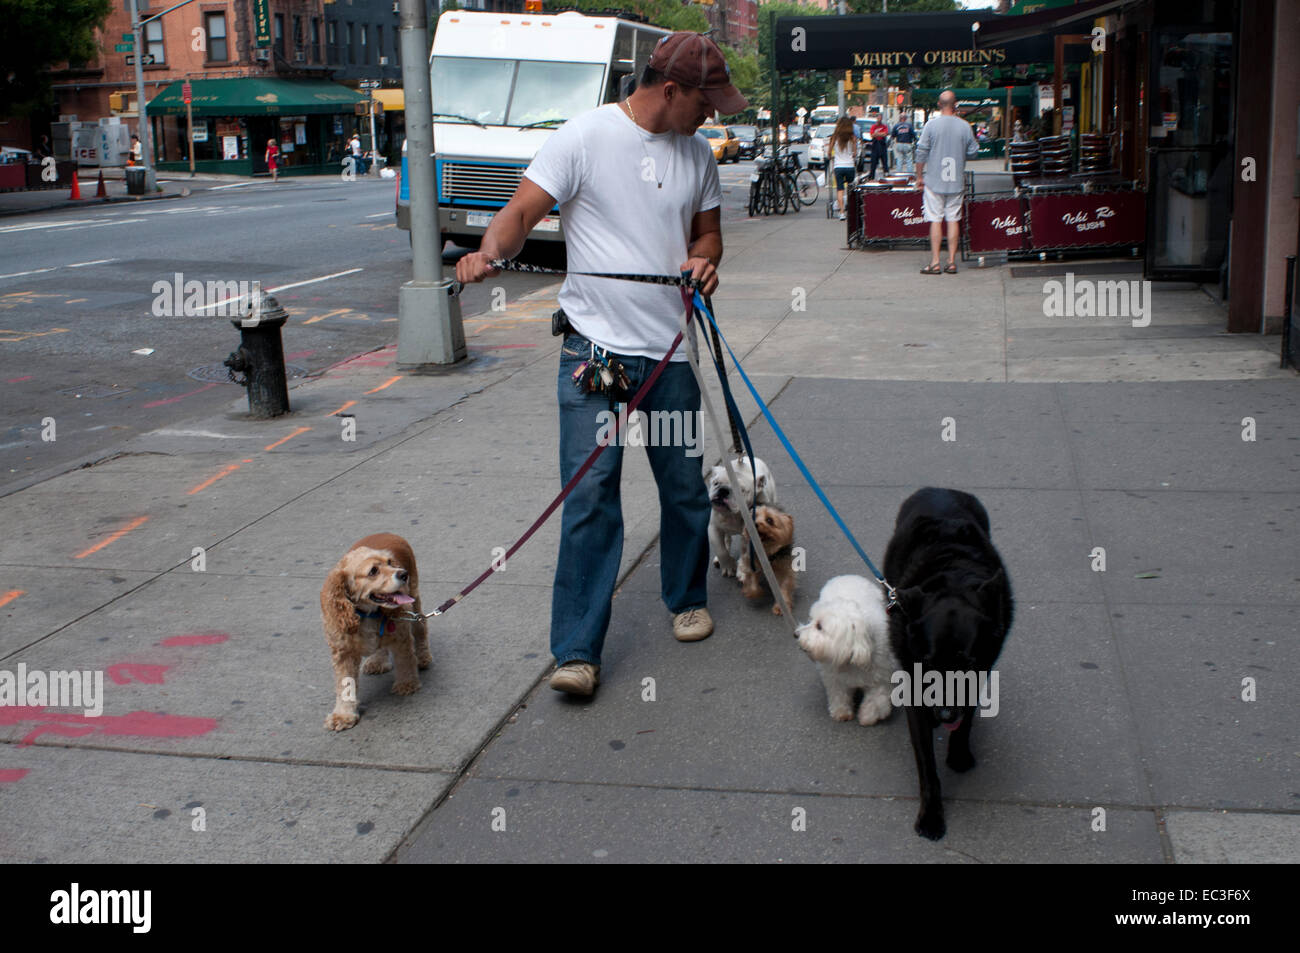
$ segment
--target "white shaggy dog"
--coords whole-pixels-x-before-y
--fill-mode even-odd
[[[729,577],[737,575],[737,561],[731,550],[732,537],[743,540],[744,525],[740,509],[742,505],[747,508],[755,503],[775,505],[777,501],[776,484],[766,463],[761,458],[755,458],[753,475],[747,457],[743,456],[732,462],[742,489],[740,493],[733,492],[726,468],[720,465],[712,468],[706,480],[712,510],[709,525],[709,541],[714,558],[713,565],[721,568],[723,576]]]
[[[866,727],[886,718],[891,714],[891,676],[897,667],[890,645],[889,626],[882,589],[876,580],[854,575],[843,575],[831,579],[825,584],[812,608],[810,621],[796,630],[799,647],[818,663],[827,696],[830,716],[837,721],[848,721],[854,716],[854,694],[860,688],[864,694],[857,712],[858,723]]]

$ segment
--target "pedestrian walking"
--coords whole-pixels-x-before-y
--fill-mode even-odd
[[[265,161],[272,178],[273,182],[278,182],[278,160],[280,152],[279,147],[274,138],[268,140],[265,156]]]
[[[943,223],[947,221],[948,265],[943,271],[952,274],[958,273],[955,262],[964,185],[964,165],[967,158],[975,158],[979,148],[968,122],[956,115],[956,96],[952,90],[944,90],[939,97],[940,112],[926,123],[916,149],[917,182],[923,189],[923,217],[930,225],[931,263],[920,272],[927,275],[940,275],[940,251],[943,235]],[[927,166],[937,166],[937,174],[925,175]]]
[[[143,149],[142,144],[138,135],[134,134],[131,137],[132,142],[129,154],[128,164],[132,166],[143,164]]]
[[[878,162],[883,168],[884,175],[889,175],[888,143],[889,127],[883,122],[883,117],[879,117],[874,124],[870,127],[869,134],[871,138],[871,153],[869,178],[874,179]]]
[[[844,116],[839,119],[831,136],[829,145],[833,156],[833,167],[837,197],[837,206],[840,220],[846,219],[845,190],[854,179],[858,156],[857,138],[852,117]]]
[[[349,143],[349,148],[351,152],[353,164],[353,170],[357,175],[362,175],[366,174],[366,168],[362,144],[359,135],[355,131]]]
[[[894,158],[894,167],[897,172],[911,174],[915,173],[915,147],[917,134],[914,126],[910,119],[903,117],[892,129]]]
[[[517,255],[535,224],[558,204],[565,226],[569,273],[558,298],[568,322],[557,375],[561,481],[567,483],[601,439],[603,417],[632,395],[666,354],[679,329],[684,305],[676,287],[580,276],[573,272],[690,273],[709,295],[718,285],[716,266],[722,255],[720,180],[710,147],[695,132],[715,112],[730,116],[749,105],[732,83],[722,50],[707,36],[677,31],[659,41],[636,88],[627,99],[576,116],[559,128],[539,150],[509,203],[494,216],[477,251],[457,262],[457,279],[471,283],[497,274],[489,262]],[[622,448],[616,441],[605,450],[564,503],[552,600],[550,644],[557,666],[550,687],[577,695],[591,695],[596,688],[623,546],[621,492]],[[678,641],[698,641],[714,632],[707,604],[709,500],[696,451],[688,446],[646,446],[660,501],[661,591]],[[641,408],[695,423],[702,399],[682,345],[644,399]],[[595,363],[626,375],[626,386],[614,390],[588,371]]]

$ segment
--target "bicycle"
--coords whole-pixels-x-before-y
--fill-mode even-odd
[[[809,170],[801,169],[797,156],[788,153],[779,164],[774,164],[770,156],[759,156],[757,171],[751,175],[751,184],[748,207],[749,215],[783,214],[788,210],[799,211],[801,207],[815,204],[818,192],[816,178]]]
[[[790,208],[798,211],[799,203],[793,192],[793,184],[791,178],[774,165],[770,157],[759,157],[757,171],[751,175],[751,182],[748,207],[750,218],[756,215],[783,214]]]
[[[797,155],[789,152],[783,160],[783,172],[791,179],[791,187],[799,202],[804,206],[811,206],[816,203],[819,192],[819,188],[816,177],[810,169],[802,168]]]

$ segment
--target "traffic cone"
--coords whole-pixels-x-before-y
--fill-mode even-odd
[[[97,191],[95,197],[98,198],[106,198],[107,196],[103,175],[102,176],[102,169],[98,177]]]
[[[79,187],[78,174],[75,166],[72,174],[70,200],[81,200],[82,198]]]

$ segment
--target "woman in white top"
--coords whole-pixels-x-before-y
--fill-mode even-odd
[[[832,154],[840,221],[845,219],[845,189],[855,176],[858,148],[858,143],[853,120],[851,116],[842,116],[838,121],[828,144]]]

